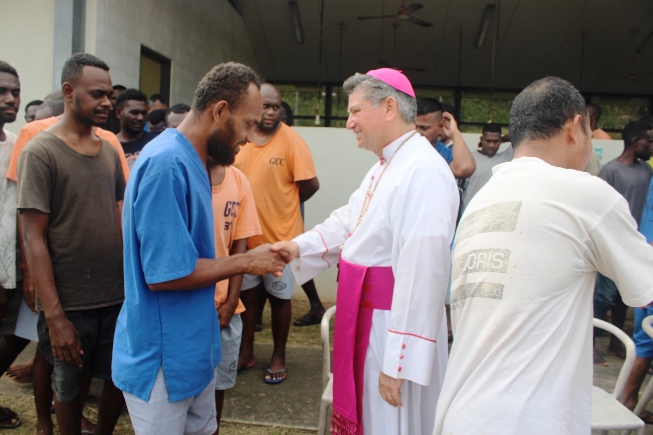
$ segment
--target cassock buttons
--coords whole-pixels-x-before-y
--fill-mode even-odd
[[[400,359],[403,359],[404,357],[404,355],[400,355]]]
[[[402,349],[405,349],[406,347],[406,345],[404,344],[402,344]]]
[[[398,368],[399,373],[400,372],[402,371],[402,367],[400,365]]]

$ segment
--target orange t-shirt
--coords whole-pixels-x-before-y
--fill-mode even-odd
[[[262,235],[248,239],[248,245],[250,249],[265,243],[274,243],[281,240],[289,240],[304,232],[303,220],[300,214],[298,181],[308,180],[316,177],[316,171],[309,148],[302,138],[291,128],[281,122],[280,128],[270,141],[261,147],[249,142],[237,155],[235,164],[247,177],[251,183],[257,210],[263,231]]]
[[[228,166],[225,170],[225,177],[220,185],[212,186],[212,203],[213,209],[216,258],[229,256],[232,245],[235,240],[245,239],[262,233],[258,218],[251,188],[249,182],[243,173],[234,167]],[[228,293],[228,279],[220,281],[216,285],[215,300],[216,308],[221,306],[226,300]],[[240,300],[234,314],[246,311],[244,306]]]
[[[5,177],[17,182],[17,172],[18,158],[20,153],[26,144],[35,136],[40,132],[54,125],[59,122],[59,118],[55,117],[34,121],[23,126],[20,131],[12,152],[11,158],[7,172]],[[129,175],[129,168],[121,145],[116,136],[112,132],[99,128],[95,128],[95,133],[98,137],[106,140],[117,149],[126,181]]]

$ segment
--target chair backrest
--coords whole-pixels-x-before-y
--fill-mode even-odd
[[[636,356],[634,343],[631,338],[620,329],[605,321],[593,317],[593,323],[594,327],[607,331],[615,336],[624,344],[626,352],[626,357],[618,376],[612,396],[618,400],[622,396],[626,383],[635,361]]]
[[[642,323],[642,327],[647,334],[652,338],[653,338],[653,315],[651,315],[643,319]]]
[[[326,385],[331,373],[331,360],[330,337],[330,321],[336,310],[336,306],[335,305],[327,309],[321,320],[321,338],[323,353],[323,389]]]

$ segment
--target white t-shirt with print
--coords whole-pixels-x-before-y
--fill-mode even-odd
[[[638,232],[625,199],[603,180],[582,172],[554,167],[537,158],[524,157],[495,167],[494,175],[468,206],[457,230],[453,253],[451,299],[451,314],[455,339],[437,409],[435,434],[590,434],[592,375],[592,308],[595,276],[597,270],[615,281],[625,303],[631,306],[640,306],[653,301],[653,249]]]
[[[0,286],[7,289],[15,289],[17,285],[17,280],[22,280],[22,271],[18,271],[17,264],[18,249],[17,234],[17,202],[16,183],[3,176],[7,171],[17,137],[14,133],[3,129],[6,139],[0,142],[0,182]]]

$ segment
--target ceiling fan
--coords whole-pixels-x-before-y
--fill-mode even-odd
[[[412,16],[412,14],[419,10],[423,8],[423,5],[418,3],[414,3],[408,6],[404,6],[404,0],[402,0],[400,7],[395,15],[367,16],[358,17],[359,20],[378,19],[384,19],[389,18],[393,19],[397,21],[407,21],[420,26],[425,27],[429,27],[434,24]]]
[[[408,67],[404,66],[400,67],[399,66],[396,60],[397,44],[397,30],[400,25],[400,21],[393,21],[392,25],[394,34],[393,41],[393,51],[392,62],[388,62],[383,60],[379,60],[379,64],[383,65],[383,66],[395,69],[399,69],[403,71],[422,72],[426,70],[423,68],[412,67]]]
[[[636,57],[638,53],[639,49],[635,48],[637,32],[634,28],[631,33],[633,40],[632,56],[631,61],[631,66],[630,70],[628,74],[615,75],[603,76],[600,78],[609,78],[626,79],[635,84],[639,82],[642,77],[648,77],[653,76],[653,72],[649,72],[643,73],[637,71],[636,64]]]

